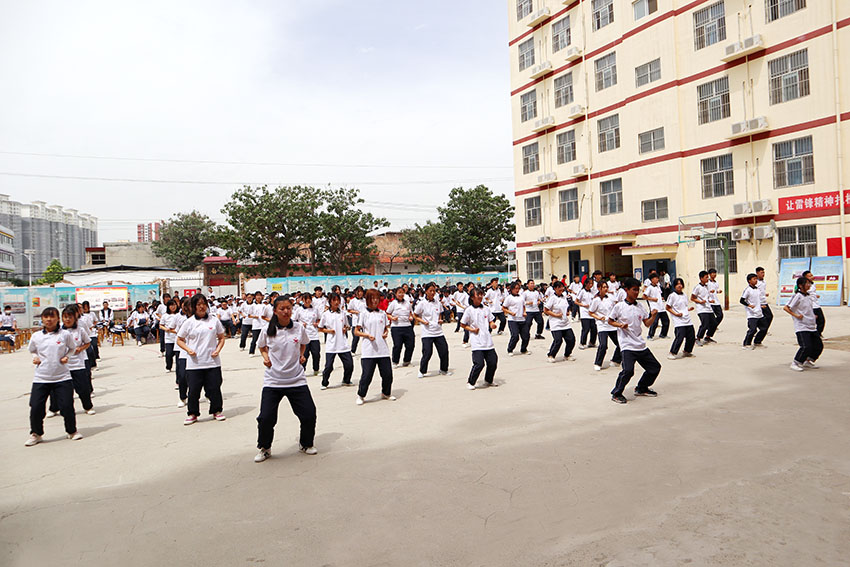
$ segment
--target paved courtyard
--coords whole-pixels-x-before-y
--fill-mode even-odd
[[[656,399],[639,398],[622,407],[609,401],[616,368],[593,372],[591,351],[576,351],[577,362],[545,363],[548,340],[532,341],[532,356],[506,357],[507,336],[497,337],[500,387],[469,392],[464,386],[471,354],[460,346],[460,335],[448,332],[453,375],[417,379],[415,369],[397,370],[393,389],[399,400],[355,406],[353,388],[318,391],[319,377],[309,379],[318,408],[317,457],[297,452],[297,421],[283,402],[271,461],[255,465],[256,420],[262,377],[262,358],[249,358],[230,340],[223,353],[226,421],[183,426],[184,410],[178,408],[173,374],[166,374],[156,346],[102,347],[101,371],[95,373],[95,417],[77,412],[82,441],[65,440],[61,418],[47,419],[45,443],[27,449],[28,401],[32,371],[28,352],[0,356],[0,565],[264,565],[537,566],[748,565],[850,565],[850,341],[850,309],[826,308],[828,345],[818,369],[796,374],[787,369],[795,349],[790,318],[775,307],[776,317],[765,349],[750,352],[739,349],[746,323],[739,308],[729,312],[716,337],[721,344],[696,349],[697,359],[666,361],[668,340],[649,343],[663,365]],[[375,382],[369,397],[379,396],[379,381]]]

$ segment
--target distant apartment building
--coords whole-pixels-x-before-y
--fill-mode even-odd
[[[516,208],[518,273],[522,279],[581,274],[598,269],[624,276],[662,267],[693,285],[700,269],[724,269],[720,238],[703,238],[689,245],[679,244],[679,217],[698,214],[719,215],[719,233],[730,239],[729,275],[735,291],[745,286],[744,276],[758,266],[767,267],[768,286],[776,288],[779,259],[848,254],[848,225],[844,218],[850,204],[850,0],[509,0],[509,34]]]
[[[57,259],[65,266],[76,269],[86,262],[85,249],[97,245],[98,235],[98,225],[97,218],[80,212],[76,209],[64,208],[57,205],[49,205],[43,201],[34,201],[30,203],[23,203],[11,200],[8,195],[0,194],[0,225],[7,227],[14,233],[14,276],[23,279],[31,272],[34,277],[40,276],[53,259]],[[24,255],[24,250],[32,250],[30,267]]]
[[[0,280],[12,278],[15,271],[15,263],[14,232],[7,227],[0,225]]]
[[[160,233],[161,223],[155,222],[156,223],[137,224],[137,235],[139,243],[144,243],[158,241],[160,237]]]

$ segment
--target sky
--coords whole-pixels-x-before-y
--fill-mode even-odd
[[[359,188],[369,210],[387,218],[395,230],[433,219],[452,187],[482,184],[513,198],[507,9],[503,0],[438,0],[415,2],[402,0],[152,1],[141,2],[38,0],[0,0],[0,192],[20,202],[39,200],[98,216],[100,241],[136,240],[136,222],[149,222],[196,209],[221,222],[224,202],[243,184],[342,186]]]

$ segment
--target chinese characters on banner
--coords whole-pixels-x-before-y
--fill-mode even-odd
[[[822,193],[803,196],[782,198],[779,199],[779,214],[800,212],[838,210],[840,206],[839,194],[838,190],[833,192]],[[844,193],[844,201],[845,207],[850,207],[850,191]]]

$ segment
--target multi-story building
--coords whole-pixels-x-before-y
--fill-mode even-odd
[[[850,212],[850,161],[846,148],[850,147],[850,1],[830,0],[509,0],[511,86],[517,219],[517,256],[519,277],[546,278],[551,274],[570,276],[597,269],[623,276],[663,268],[693,284],[702,268],[724,269],[721,240],[695,231],[680,231],[680,217],[703,214],[696,224],[714,230],[709,218],[719,217],[718,232],[729,238],[730,283],[735,291],[745,285],[745,275],[760,265],[766,268],[768,285],[775,289],[780,258],[835,255],[848,256],[846,211]],[[698,235],[704,237],[688,245],[679,242]]]
[[[10,229],[4,226],[0,225],[0,280],[9,279],[15,272],[15,263],[14,232]]]
[[[158,241],[160,237],[160,233],[161,223],[155,222],[156,223],[137,224],[137,235],[139,243],[144,243]]]
[[[53,259],[57,259],[65,266],[76,269],[85,263],[85,248],[97,245],[97,219],[91,215],[79,213],[77,209],[66,209],[57,205],[48,205],[42,201],[37,201],[27,204],[10,200],[9,196],[0,194],[0,224],[9,227],[14,233],[14,276],[25,280],[30,271],[34,277],[39,277]],[[24,256],[24,250],[34,250],[29,256],[31,260],[31,268]]]

